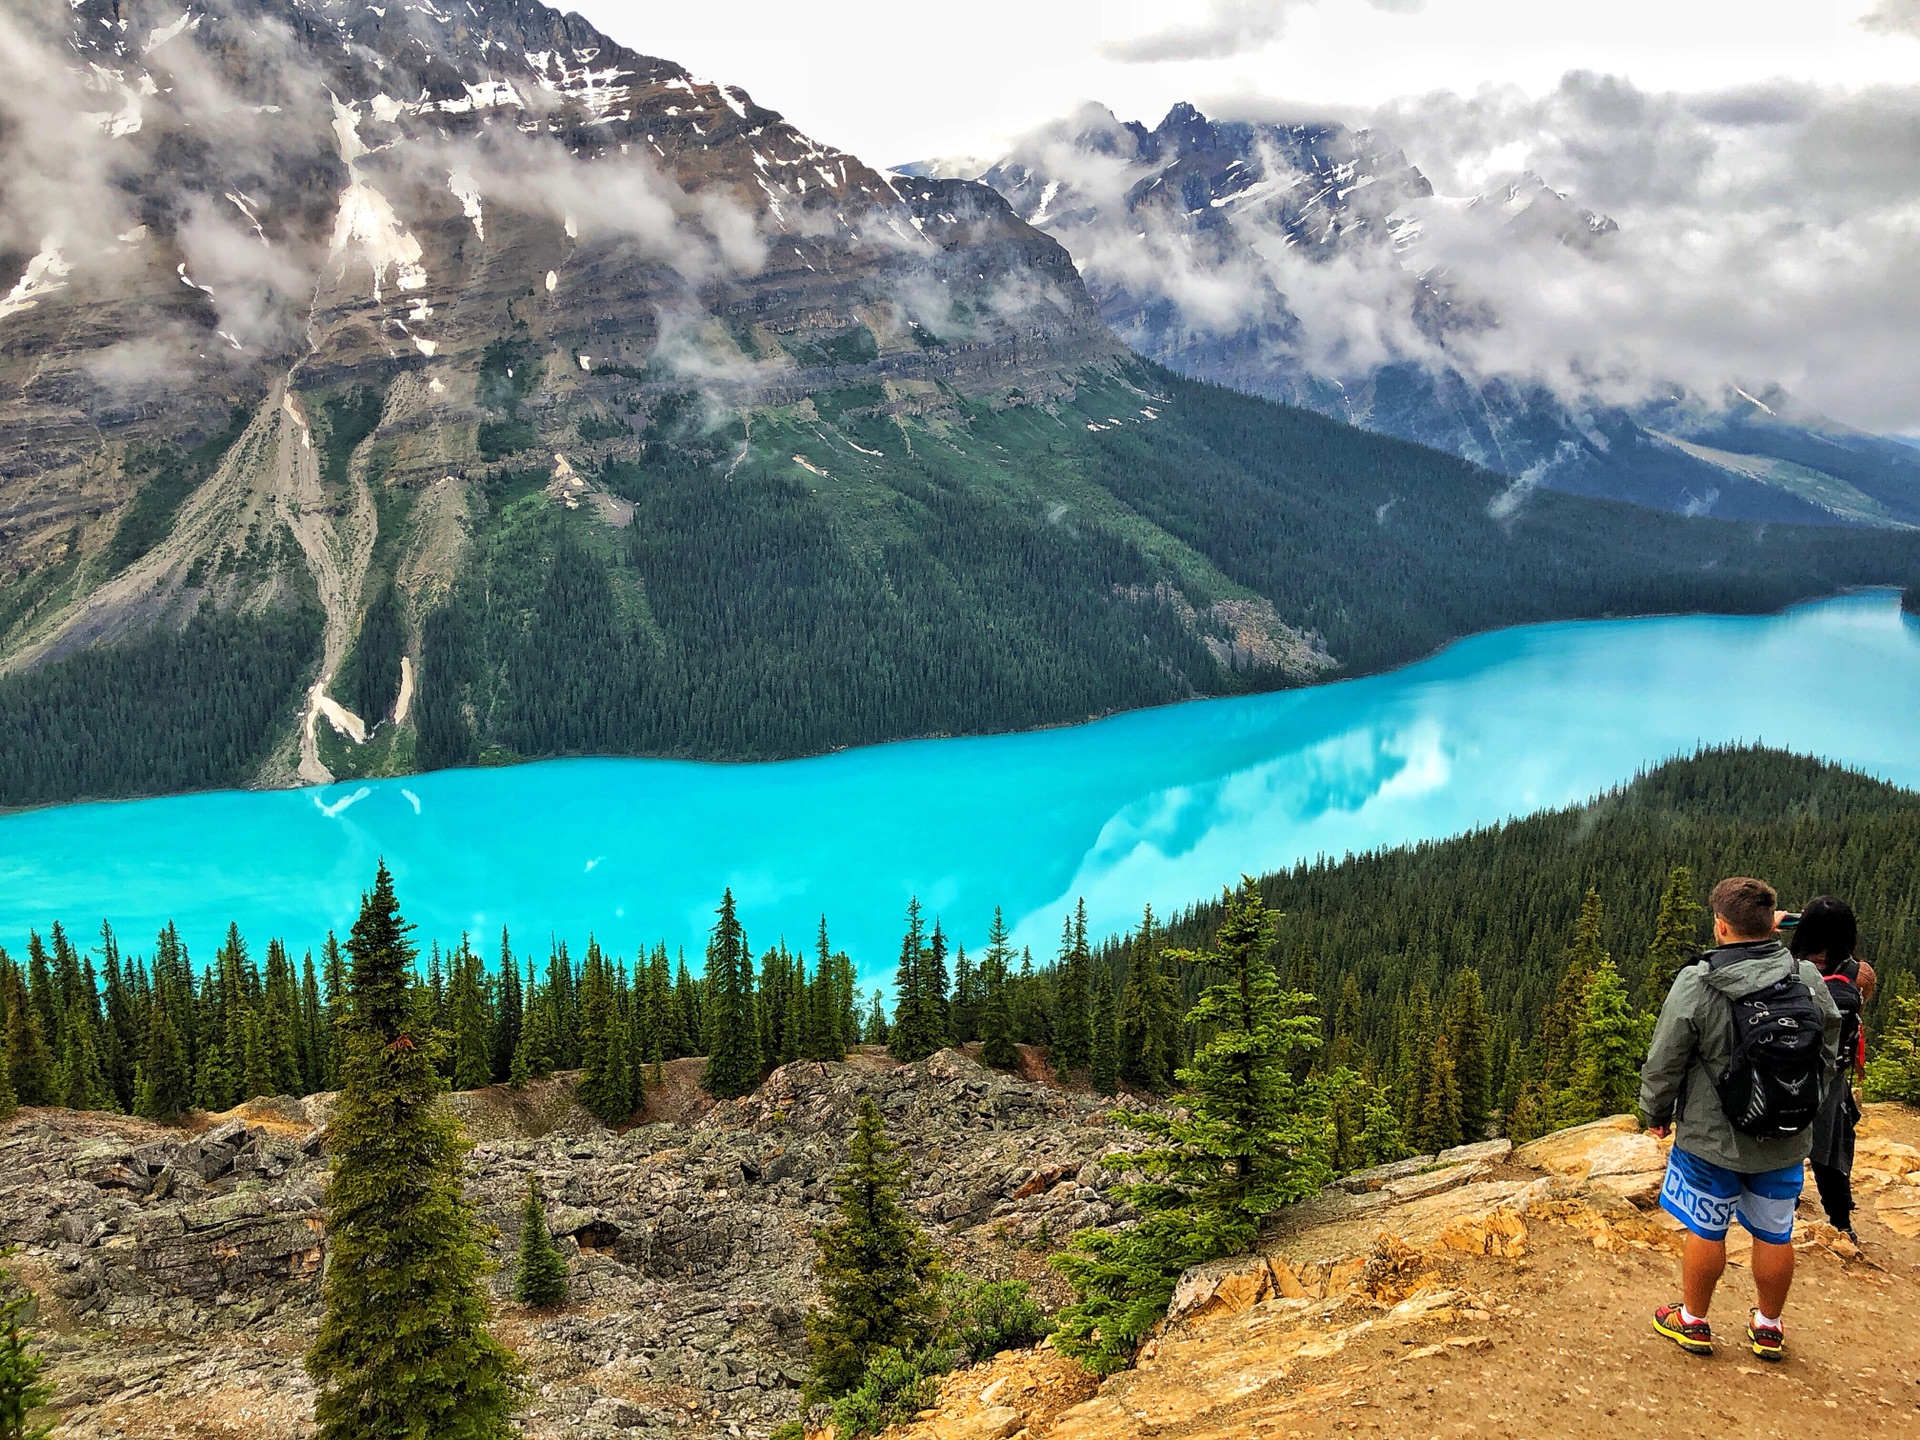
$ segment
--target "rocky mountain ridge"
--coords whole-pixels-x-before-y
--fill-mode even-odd
[[[1393,139],[1336,123],[1255,123],[1212,119],[1182,102],[1151,128],[1094,105],[1029,137],[978,177],[1004,194],[1020,215],[1066,244],[1111,326],[1131,347],[1180,371],[1450,451],[1529,482],[1691,513],[1812,523],[1920,524],[1920,469],[1895,441],[1863,434],[1806,411],[1775,388],[1700,396],[1672,384],[1641,405],[1567,393],[1521,374],[1485,371],[1462,343],[1499,330],[1501,311],[1459,283],[1433,248],[1435,235],[1454,235],[1493,252],[1559,245],[1602,256],[1618,226],[1528,171],[1475,196],[1441,196]]]

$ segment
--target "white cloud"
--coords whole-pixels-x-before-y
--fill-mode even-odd
[[[1871,31],[1890,34],[1902,34],[1920,37],[1920,0],[1881,0],[1876,8],[1860,20],[1861,25]]]

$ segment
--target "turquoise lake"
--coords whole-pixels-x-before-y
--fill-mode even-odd
[[[125,948],[143,953],[169,917],[202,961],[235,920],[258,951],[274,935],[298,951],[348,927],[378,857],[385,855],[422,943],[470,932],[490,956],[506,924],[519,951],[545,953],[551,935],[581,946],[591,932],[621,955],[661,939],[697,957],[723,886],[733,887],[753,943],[810,943],[821,913],[871,984],[890,979],[905,903],[916,894],[956,940],[977,948],[997,904],[1038,957],[1052,955],[1063,912],[1083,895],[1097,932],[1125,929],[1148,901],[1165,914],[1237,878],[1310,858],[1443,835],[1588,796],[1701,743],[1753,740],[1829,757],[1901,783],[1920,786],[1920,626],[1888,592],[1867,592],[1763,617],[1694,616],[1534,626],[1477,636],[1399,672],[1287,693],[1180,705],[1024,735],[898,743],[792,762],[738,766],[638,760],[559,761],[282,792],[236,792],[53,808],[0,818],[0,943],[18,953],[29,929],[60,920],[81,936],[111,919]]]

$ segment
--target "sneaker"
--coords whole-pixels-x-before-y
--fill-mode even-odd
[[[1684,1350],[1697,1355],[1711,1355],[1713,1350],[1710,1326],[1704,1318],[1688,1323],[1683,1320],[1683,1305],[1676,1302],[1656,1309],[1653,1315],[1653,1327],[1657,1333],[1673,1341]]]
[[[1784,1343],[1783,1332],[1780,1327],[1765,1327],[1757,1325],[1753,1317],[1759,1313],[1755,1311],[1750,1313],[1750,1320],[1747,1329],[1747,1337],[1755,1355],[1766,1361],[1777,1362],[1784,1360]]]

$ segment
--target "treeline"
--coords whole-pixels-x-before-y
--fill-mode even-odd
[[[317,609],[306,607],[247,615],[201,613],[178,632],[157,628],[123,644],[87,650],[31,670],[0,675],[0,808],[91,798],[160,794],[242,784],[254,774],[276,737],[290,726],[318,653],[323,618]]]
[[[877,991],[861,1016],[852,961],[831,948],[823,920],[812,964],[783,945],[763,952],[756,970],[728,893],[699,978],[660,944],[628,965],[591,942],[578,960],[556,943],[542,965],[515,954],[505,929],[492,966],[464,939],[449,951],[434,945],[411,973],[407,999],[414,1034],[433,1039],[440,1078],[457,1090],[547,1077],[557,1070],[582,1070],[578,1097],[610,1124],[629,1118],[665,1061],[708,1055],[707,1084],[719,1096],[747,1094],[772,1067],[800,1059],[842,1059],[850,1047],[888,1034]],[[334,934],[295,962],[281,940],[270,940],[260,964],[235,926],[210,962],[197,967],[172,924],[159,933],[151,959],[125,956],[111,927],[103,925],[97,950],[81,951],[57,923],[45,939],[33,932],[19,961],[0,948],[0,1095],[15,1103],[126,1111],[169,1123],[190,1110],[222,1111],[253,1097],[327,1092],[340,1086],[349,984],[343,948]]]

